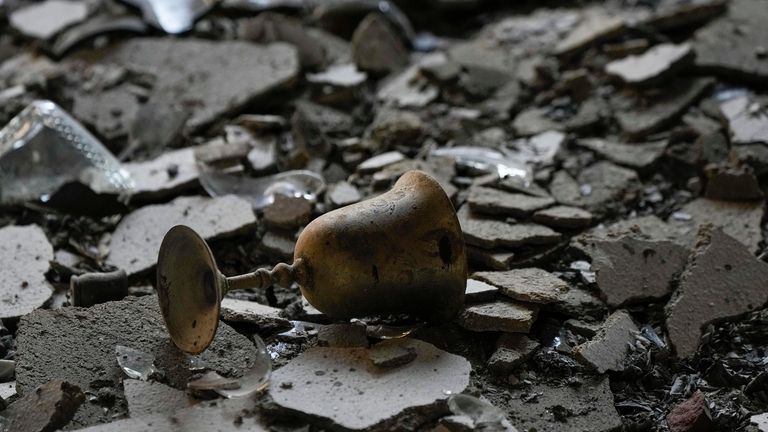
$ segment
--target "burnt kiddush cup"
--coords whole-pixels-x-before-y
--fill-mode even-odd
[[[452,203],[436,180],[421,171],[409,171],[402,176],[388,192],[373,198],[326,213],[308,224],[297,240],[292,264],[280,263],[270,270],[262,269],[242,275],[227,278],[219,271],[209,246],[193,229],[182,225],[171,228],[163,239],[157,264],[157,290],[161,311],[172,340],[178,348],[189,353],[200,353],[210,345],[218,326],[221,300],[228,291],[247,288],[262,289],[272,284],[287,286],[296,281],[305,298],[316,308],[330,317],[339,319],[405,314],[432,322],[445,322],[454,317],[463,306],[467,275],[466,252],[462,232]]]

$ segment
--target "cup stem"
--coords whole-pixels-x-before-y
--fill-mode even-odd
[[[264,289],[271,285],[276,284],[283,286],[288,286],[296,280],[294,272],[294,265],[290,265],[285,263],[279,263],[271,270],[263,269],[259,269],[254,272],[226,278],[225,293],[233,290],[250,289]]]

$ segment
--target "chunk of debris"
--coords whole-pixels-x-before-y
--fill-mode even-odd
[[[84,395],[79,386],[58,379],[54,379],[33,389],[30,388],[26,395],[9,406],[3,413],[4,420],[3,425],[9,430],[24,432],[45,432],[58,430],[67,426],[85,399]]]
[[[0,318],[11,318],[25,315],[40,307],[51,297],[53,289],[46,279],[45,274],[48,270],[54,257],[53,248],[42,229],[35,224],[25,226],[8,226],[0,229],[0,261],[4,262],[0,269]]]
[[[461,326],[469,330],[478,332],[493,331],[499,331],[511,333],[528,333],[538,314],[538,308],[535,306],[514,301],[502,300],[492,302],[468,306],[460,313],[458,321]]]
[[[595,272],[597,284],[608,305],[615,307],[639,301],[660,299],[669,294],[672,280],[682,271],[687,259],[688,249],[668,241],[653,241],[641,240],[630,237],[622,237],[617,239],[598,240],[591,243],[588,251],[592,260],[592,268]]]
[[[168,414],[173,413],[183,408],[189,407],[197,402],[183,391],[175,389],[159,382],[145,381],[132,379],[123,380],[123,386],[130,416],[134,418],[139,418],[155,414]]]
[[[670,432],[714,432],[716,428],[705,397],[701,391],[697,390],[689,399],[674,406],[666,418]]]
[[[734,166],[731,164],[720,164],[706,167],[707,183],[705,195],[708,198],[717,200],[740,201],[758,200],[764,197],[763,192],[752,168],[747,165]]]
[[[561,239],[561,235],[547,227],[530,223],[523,223],[511,224],[500,220],[485,218],[479,216],[470,211],[469,206],[465,205],[458,210],[458,218],[467,243],[486,249],[492,249],[498,247],[518,247],[524,245],[536,245],[557,243]]]
[[[768,301],[768,290],[765,285],[768,280],[768,264],[759,260],[741,243],[718,228],[705,224],[700,227],[695,248],[681,277],[679,287],[667,305],[667,319],[666,324],[670,339],[678,356],[682,358],[687,357],[695,353],[705,326],[712,322],[735,317],[760,307]]]
[[[8,22],[18,31],[28,36],[43,40],[49,39],[68,27],[83,20],[88,16],[89,10],[88,4],[83,1],[61,0],[47,0],[42,2],[28,5],[17,9],[8,15]]]
[[[520,135],[525,136],[540,135],[548,132],[577,131],[588,129],[598,124],[602,117],[602,104],[590,99],[579,104],[576,112],[569,116],[564,118],[560,118],[553,116],[553,107],[533,107],[525,109],[516,115],[513,121],[513,125],[515,132]]]
[[[562,204],[584,208],[597,215],[605,215],[616,211],[622,202],[632,197],[639,187],[639,177],[635,171],[615,165],[606,161],[600,161],[586,168],[580,172],[577,179],[573,179],[565,170],[556,172],[550,185],[550,191],[555,199]]]
[[[415,360],[417,356],[416,348],[412,342],[414,340],[407,338],[396,338],[382,341],[372,346],[369,352],[369,358],[374,365],[381,368],[390,368],[402,366]]]
[[[764,414],[754,415],[750,417],[750,423],[757,426],[760,432],[764,432],[768,431],[768,413],[762,413]]]
[[[13,380],[15,376],[15,361],[13,360],[2,359],[0,362],[0,382],[5,383]]]
[[[646,85],[655,83],[668,79],[693,63],[695,55],[691,45],[687,43],[679,44],[663,43],[653,47],[641,55],[631,56],[608,63],[605,67],[606,73],[619,78],[626,83],[636,85]]]
[[[575,54],[584,50],[594,43],[615,37],[622,33],[625,28],[625,19],[619,16],[611,16],[599,9],[588,9],[582,14],[581,21],[555,48],[555,54],[559,56],[569,56]]]
[[[128,295],[128,279],[125,270],[116,270],[118,271],[103,273],[87,273],[80,275],[72,276],[70,280],[69,296],[71,306],[88,307],[104,302],[121,300]]]
[[[277,194],[272,204],[264,209],[264,222],[269,226],[282,229],[294,229],[307,224],[309,220],[313,207],[311,203],[302,197],[289,197],[281,194]]]
[[[360,201],[362,197],[358,189],[353,185],[346,181],[342,181],[329,186],[326,194],[326,198],[333,209],[353,204]]]
[[[296,240],[295,235],[278,230],[270,230],[265,233],[261,240],[260,248],[269,255],[285,260],[290,260],[293,256],[296,244]]]
[[[569,285],[563,280],[544,270],[537,268],[524,268],[498,272],[477,272],[473,274],[473,278],[486,282],[498,288],[502,294],[515,300],[532,303],[543,304],[554,302],[569,290]]]
[[[591,340],[575,347],[574,352],[577,358],[596,369],[598,373],[604,373],[609,370],[619,372],[624,370],[624,364],[636,334],[639,330],[629,314],[623,311],[617,311],[607,318],[595,337]]]
[[[439,89],[425,80],[420,73],[420,69],[425,66],[443,63],[447,61],[444,53],[433,53],[425,56],[402,72],[383,83],[377,93],[377,98],[383,102],[398,107],[424,107],[437,98],[439,94]]]
[[[204,0],[189,0],[177,3],[172,8],[163,0],[126,0],[126,2],[140,9],[144,20],[149,24],[170,34],[177,34],[185,32],[193,28],[195,21],[200,17],[207,13],[215,4]]]
[[[382,109],[377,114],[369,128],[366,135],[367,140],[371,142],[374,147],[378,149],[389,149],[398,146],[409,145],[407,146],[421,145],[420,139],[423,133],[424,124],[420,117],[414,113],[402,110],[386,109]]]
[[[643,143],[624,144],[598,138],[585,138],[577,141],[578,144],[593,151],[602,156],[615,163],[637,169],[644,169],[649,167],[662,157],[667,147],[667,140]]]
[[[465,394],[452,395],[448,402],[449,408],[454,415],[442,418],[440,422],[441,426],[447,427],[448,431],[481,430],[491,430],[499,432],[519,432],[509,421],[503,411],[485,400]],[[443,432],[443,430],[436,428],[433,432]]]
[[[360,23],[352,36],[351,45],[351,56],[358,68],[378,74],[385,74],[404,66],[408,63],[409,55],[401,37],[379,13],[375,12],[367,15]]]
[[[238,110],[262,95],[287,85],[293,81],[299,72],[299,65],[296,51],[293,47],[283,43],[276,43],[263,46],[244,41],[211,41],[198,39],[149,38],[133,38],[94,52],[83,52],[81,56],[98,58],[100,62],[118,64],[156,76],[148,104],[163,101],[164,106],[185,106],[191,109],[191,115],[186,123],[187,129],[195,129],[210,123],[223,114]],[[180,67],[167,68],[169,63]],[[230,59],[240,59],[236,63]]]
[[[367,348],[369,344],[366,333],[366,327],[362,325],[346,323],[337,323],[317,327],[317,337],[318,345],[335,348],[343,348],[360,347]]]
[[[504,333],[499,338],[496,344],[496,350],[488,360],[487,365],[491,373],[501,376],[510,374],[515,368],[526,360],[539,347],[539,343],[529,338],[525,335],[516,333]]]
[[[467,283],[465,293],[465,302],[480,302],[489,301],[495,299],[499,291],[497,287],[482,281],[471,278],[467,280]]]
[[[528,217],[535,211],[552,205],[556,202],[553,198],[545,197],[538,197],[522,194],[509,193],[498,189],[477,186],[469,189],[469,194],[467,201],[471,209],[480,213],[492,214],[505,216],[518,217]]]
[[[324,44],[321,38],[316,37],[308,32],[307,28],[303,26],[300,19],[273,12],[263,12],[252,18],[239,21],[238,38],[262,44],[277,42],[286,42],[297,48],[300,63],[303,68],[314,69],[320,68],[328,61]]]
[[[764,24],[768,16],[768,11],[761,0],[737,0],[732,2],[728,2],[727,13],[696,32],[693,41],[694,47],[697,53],[696,66],[702,70],[716,73],[726,76],[758,83],[768,79],[768,63],[760,55],[759,51],[760,47],[764,47],[768,38],[768,30]]]
[[[698,230],[702,224],[712,224],[723,229],[726,234],[742,242],[749,250],[756,251],[761,237],[761,221],[764,211],[764,204],[760,202],[739,202],[712,200],[705,198],[698,198],[686,204],[680,209],[679,214],[686,217],[671,217],[667,223],[676,231],[675,235],[679,238],[679,243],[689,246],[694,244]]]
[[[726,9],[728,4],[728,0],[698,0],[694,1],[676,1],[662,2],[648,19],[646,23],[656,29],[667,31],[693,26],[706,22],[712,18],[722,14]]]
[[[606,305],[601,299],[584,289],[572,287],[567,293],[566,293],[556,302],[546,305],[545,308],[567,316],[582,319],[588,319],[586,318],[597,319],[604,315],[606,309]]]
[[[157,368],[163,371],[168,384],[176,388],[184,388],[192,373],[178,350],[170,340],[155,295],[139,298],[131,297],[122,301],[99,304],[87,309],[77,308],[65,308],[57,310],[39,310],[23,318],[19,325],[17,340],[17,382],[20,393],[31,394],[35,387],[54,378],[63,379],[87,391],[95,391],[99,388],[114,388],[116,401],[113,406],[103,407],[98,404],[83,404],[71,424],[79,428],[113,420],[113,414],[121,413],[124,396],[119,389],[122,373],[115,360],[115,345],[122,345],[154,356]],[[253,343],[221,322],[211,347],[200,355],[201,360],[209,369],[236,376],[242,375],[253,363],[257,353]]]
[[[311,155],[317,157],[326,157],[332,148],[334,137],[347,135],[352,127],[353,121],[351,117],[344,112],[325,106],[306,101],[298,101],[291,121],[293,136],[297,144]]]
[[[269,333],[277,331],[290,329],[292,326],[290,321],[279,316],[282,309],[264,305],[251,301],[224,298],[221,302],[221,319],[225,321],[232,322],[253,324],[262,332]]]
[[[167,204],[145,206],[125,216],[117,226],[110,239],[110,253],[106,262],[127,272],[129,277],[148,270],[155,264],[160,244],[165,234],[171,227],[181,224],[190,226],[202,236],[207,239],[226,237],[246,231],[255,225],[256,219],[249,202],[234,196],[229,195],[216,198],[190,197],[180,197]]]
[[[416,359],[400,367],[383,370],[370,368],[370,350],[365,348],[330,348],[314,347],[306,351],[273,373],[269,393],[276,404],[307,416],[329,419],[338,427],[357,430],[375,427],[379,430],[384,430],[393,425],[398,415],[409,408],[416,408],[421,416],[431,416],[443,409],[442,402],[451,395],[462,392],[469,384],[470,363],[464,358],[444,352],[425,342],[412,339],[411,344],[416,353]]]
[[[634,107],[616,112],[616,118],[626,136],[634,140],[642,139],[652,133],[660,131],[669,126],[682,116],[690,106],[703,96],[714,84],[714,80],[710,78],[700,78],[679,82],[674,81],[669,83],[659,97],[644,105],[637,102],[633,102]]]
[[[389,151],[391,152],[382,153],[376,156],[370,158],[362,162],[356,169],[362,174],[375,172],[389,165],[391,165],[400,161],[405,160],[405,156],[398,151]]]
[[[609,384],[608,376],[581,381],[579,386],[560,384],[542,384],[510,390],[508,395],[504,392],[499,392],[499,406],[504,406],[511,422],[521,431],[539,431],[556,430],[560,432],[609,432],[622,429],[622,419],[617,412],[614,403],[614,397]],[[497,403],[492,397],[491,402]]]
[[[307,73],[306,78],[309,83],[321,85],[326,85],[343,88],[355,88],[365,83],[368,77],[366,73],[358,70],[356,64],[340,64],[330,66],[324,71],[316,73]]]
[[[532,220],[543,225],[555,228],[572,229],[583,228],[588,226],[592,223],[593,217],[591,213],[578,207],[562,206],[556,206],[540,210],[534,213]]]
[[[198,185],[199,172],[195,157],[195,149],[190,147],[167,152],[154,159],[143,162],[133,162],[123,164],[123,168],[128,172],[134,181],[135,187],[132,193],[132,200],[143,201],[157,200],[175,196]]]
[[[768,144],[768,111],[757,101],[746,95],[742,95],[729,100],[725,101],[720,104],[720,111],[727,121],[730,134],[730,142],[734,145],[743,145],[756,143],[760,143],[764,145]]]

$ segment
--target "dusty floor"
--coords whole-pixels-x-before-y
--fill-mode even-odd
[[[768,147],[768,3],[764,0],[633,0],[601,2],[513,2],[470,0],[373,1],[245,0],[161,0],[0,0],[0,305],[0,390],[3,426],[12,431],[214,430],[629,431],[768,431],[768,276],[764,216]],[[208,241],[221,273],[231,276],[292,261],[297,239],[306,225],[326,213],[385,193],[403,173],[415,168],[434,176],[454,205],[466,245],[469,273],[464,307],[448,324],[425,323],[407,314],[409,297],[394,298],[404,306],[393,315],[342,320],[327,316],[304,300],[297,284],[231,292],[222,303],[221,320],[213,345],[197,357],[184,354],[171,343],[155,295],[157,254],[164,234],[175,224],[189,225]],[[399,259],[414,251],[395,247],[413,232],[387,232],[389,242],[356,238],[366,252],[349,258],[362,263],[384,248]],[[360,285],[398,277],[376,265],[354,277]],[[436,242],[428,252],[449,262],[453,256]]]

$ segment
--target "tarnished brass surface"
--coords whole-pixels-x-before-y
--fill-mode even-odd
[[[193,230],[186,226],[181,225],[172,227],[165,236],[161,245],[157,267],[157,291],[160,308],[170,335],[177,347],[186,352],[193,353],[200,353],[209,346],[216,332],[219,320],[220,304],[225,280],[218,270],[213,256],[205,241]]]
[[[299,236],[292,265],[279,264],[271,270],[261,269],[248,274],[227,278],[220,273],[210,250],[204,240],[188,226],[175,226],[166,235],[161,245],[157,269],[158,298],[165,323],[176,346],[189,353],[200,353],[210,344],[217,330],[221,298],[231,289],[265,288],[274,282],[286,286],[295,281],[308,301],[319,310],[335,319],[394,314],[407,314],[435,322],[447,321],[456,315],[463,305],[467,274],[466,253],[461,229],[451,202],[437,182],[422,171],[410,171],[402,176],[390,191],[377,197],[327,213],[310,223]]]
[[[347,318],[386,314],[411,314],[435,321],[445,321],[455,316],[463,304],[467,272],[466,255],[462,232],[452,204],[438,183],[424,172],[410,171],[402,176],[390,191],[377,197],[327,213],[311,222],[300,235],[295,249],[294,260],[302,259],[307,270],[305,278],[299,281],[303,294],[314,307],[332,317]]]

